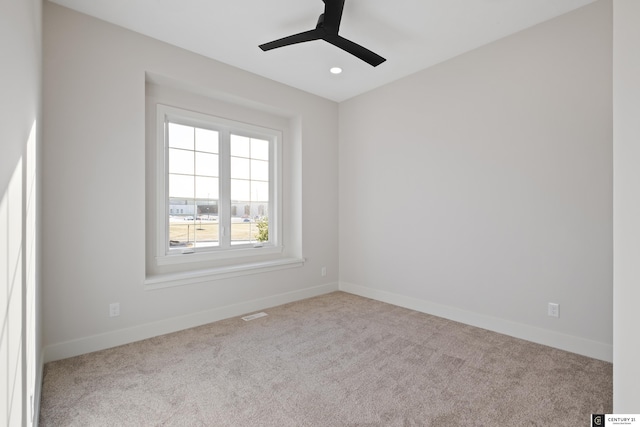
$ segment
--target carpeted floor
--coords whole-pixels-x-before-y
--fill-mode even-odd
[[[612,413],[612,364],[337,291],[330,294],[266,310],[268,316],[247,322],[234,318],[132,344],[46,364],[40,412],[40,426],[448,426],[584,426],[590,423],[590,413]]]

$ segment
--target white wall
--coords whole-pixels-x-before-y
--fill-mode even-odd
[[[612,360],[612,3],[600,1],[463,55],[340,104],[340,275],[342,289],[606,360]],[[560,318],[547,317],[547,302],[560,303]]]
[[[40,316],[38,311],[39,285],[38,250],[38,162],[41,97],[40,89],[41,73],[41,0],[0,2],[0,57],[3,61],[0,70],[0,426],[30,426],[37,407],[42,361],[40,355]]]
[[[640,343],[638,339],[638,326],[640,322],[640,311],[637,306],[640,299],[640,248],[637,244],[640,240],[640,169],[639,165],[640,153],[640,53],[640,2],[633,0],[614,0],[614,45],[613,49],[614,93],[614,295],[614,413],[640,413]]]
[[[337,224],[338,107],[336,103],[314,96],[52,4],[44,2],[44,70],[43,89],[45,145],[44,149],[43,246],[44,327],[43,336],[47,361],[115,345],[337,289],[338,285]],[[225,100],[257,106],[289,116],[302,143],[286,155],[298,158],[288,187],[296,199],[285,224],[302,223],[302,255],[307,259],[303,267],[149,291],[144,291],[145,269],[145,74],[160,76]],[[112,302],[120,302],[121,316],[110,318],[107,309]],[[110,211],[107,206],[115,203],[131,207],[125,215]],[[323,265],[327,268],[326,278],[319,275]],[[73,211],[64,210],[65,206],[77,206]]]

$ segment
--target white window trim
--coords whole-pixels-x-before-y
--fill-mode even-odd
[[[209,269],[197,270],[159,275],[146,278],[144,282],[144,290],[153,290],[188,285],[229,278],[247,275],[263,273],[290,268],[294,268],[303,266],[306,260],[303,258],[281,258],[273,260],[223,266]]]
[[[173,107],[157,103],[156,112],[156,185],[157,189],[156,220],[156,240],[155,259],[158,266],[222,260],[238,259],[239,263],[236,270],[252,263],[243,264],[242,260],[257,256],[283,254],[282,242],[281,155],[282,135],[281,131],[243,123],[214,116]],[[269,207],[269,243],[262,245],[243,244],[233,246],[229,248],[213,248],[205,250],[167,250],[169,217],[166,188],[166,180],[168,179],[165,140],[166,118],[179,118],[179,121],[205,128],[210,128],[224,132],[240,130],[242,134],[254,134],[261,137],[268,135],[272,141],[270,162],[273,168],[270,183],[271,193]],[[221,196],[219,204],[219,210],[230,208]]]

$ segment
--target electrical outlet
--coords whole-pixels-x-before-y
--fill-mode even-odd
[[[559,304],[555,303],[548,303],[548,316],[558,318],[559,316]]]
[[[111,303],[109,306],[109,313],[110,317],[115,317],[120,315],[120,307],[119,303]]]
[[[326,276],[326,267],[323,266],[321,269],[321,276],[324,277]]]

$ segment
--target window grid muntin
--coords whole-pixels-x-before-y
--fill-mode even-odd
[[[165,192],[169,212],[166,231],[166,253],[177,250],[210,248],[220,246],[220,234],[219,223],[203,222],[201,208],[206,207],[208,211],[214,206],[219,206],[219,146],[220,134],[217,130],[204,128],[192,123],[186,123],[181,120],[165,117],[166,139],[165,144],[168,175]],[[199,154],[216,157],[216,167],[210,172],[199,167]],[[176,221],[172,221],[172,206],[187,205],[186,214],[182,208],[178,215],[185,213],[183,222],[179,216]],[[215,147],[207,147],[206,143],[201,143],[203,138],[207,139],[207,133],[215,136]],[[188,130],[190,135],[185,135],[177,142],[172,137],[172,129],[178,129],[183,135]],[[174,168],[171,159],[177,155],[183,158],[183,163],[180,168]],[[181,190],[172,190],[172,182],[187,181]],[[210,214],[205,221],[211,221]],[[186,234],[186,239],[178,239]],[[206,196],[202,191],[205,186]],[[210,185],[203,185],[208,181]],[[180,191],[177,195],[174,191]]]
[[[237,211],[234,216],[240,216],[243,226],[248,223],[250,240],[258,233],[258,221],[263,220],[269,221],[269,209],[271,196],[270,181],[272,174],[270,158],[272,142],[263,137],[250,136],[233,130],[230,135],[229,143],[230,151],[230,187],[231,203],[242,207],[243,211],[238,215]],[[254,178],[254,166],[255,162],[260,162],[262,167],[267,166],[267,180]],[[247,187],[245,191],[244,197],[235,197],[234,187],[242,184]],[[234,166],[245,165],[246,171],[238,173],[234,170]],[[237,240],[231,239],[231,245],[241,244],[247,240]],[[260,198],[257,187],[262,187],[261,194],[267,196]],[[240,227],[232,221],[231,228]],[[242,146],[245,141],[246,147]]]

